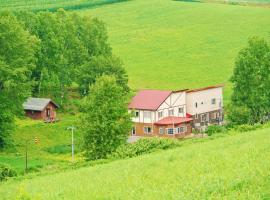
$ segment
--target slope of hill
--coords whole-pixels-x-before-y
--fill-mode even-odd
[[[224,83],[228,85],[233,68],[235,59],[239,50],[247,45],[248,38],[256,35],[269,39],[270,25],[270,12],[267,8],[239,6],[207,3],[185,2],[166,0],[135,0],[122,3],[83,11],[82,13],[87,14],[101,18],[108,25],[109,33],[109,38],[114,50],[115,54],[120,56],[124,62],[129,74],[130,82],[130,86],[135,89],[146,88],[176,89],[183,88],[191,88],[198,87],[220,83]],[[230,90],[226,89],[226,97],[230,95]]]
[[[269,128],[261,130],[218,138],[201,143],[201,142],[188,145],[175,149],[151,154],[131,159],[117,161],[107,164],[46,176],[37,177],[32,179],[20,181],[16,180],[2,184],[0,188],[0,193],[1,199],[11,199],[19,195],[20,191],[33,197],[40,197],[47,200],[54,199],[244,199],[265,199],[269,198],[270,168],[270,137]]]

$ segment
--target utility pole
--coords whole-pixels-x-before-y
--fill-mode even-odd
[[[28,141],[26,141],[25,146],[25,173],[29,172],[28,171]]]
[[[72,152],[72,162],[74,162],[74,131],[75,127],[73,126],[71,126],[66,129],[71,130],[72,138],[71,138]]]

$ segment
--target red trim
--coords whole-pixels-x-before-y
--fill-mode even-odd
[[[210,86],[202,88],[189,90],[188,89],[187,93],[196,92],[205,90],[217,88],[224,87],[224,84],[219,84],[221,85]]]
[[[166,117],[154,123],[156,125],[172,125],[172,124],[176,125],[192,121],[193,120],[192,118],[182,117],[168,116],[170,117]]]

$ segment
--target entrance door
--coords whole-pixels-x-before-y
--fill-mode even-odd
[[[51,111],[50,108],[46,108],[46,115],[49,119],[51,115]]]

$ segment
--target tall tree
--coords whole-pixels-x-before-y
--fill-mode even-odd
[[[81,66],[78,70],[77,77],[77,81],[80,86],[80,91],[82,95],[87,95],[89,91],[89,85],[91,85],[95,82],[96,78],[97,78],[103,75],[113,75],[116,77],[116,81],[118,85],[122,87],[125,92],[129,92],[128,81],[128,76],[126,72],[126,71],[122,65],[122,63],[118,58],[110,56],[105,56],[101,55],[103,56],[97,56],[92,58],[92,60],[88,62]]]
[[[30,95],[31,91],[31,83],[30,79],[31,75],[31,71],[35,68],[35,61],[36,63],[35,53],[38,47],[38,41],[36,37],[30,35],[28,31],[24,30],[22,25],[19,23],[15,17],[8,13],[1,13],[0,18],[0,90],[0,148],[2,148],[6,145],[8,137],[10,134],[14,124],[13,123],[14,115],[22,111],[22,104],[26,97]]]
[[[90,88],[91,95],[87,96],[83,105],[83,115],[80,124],[80,128],[83,134],[84,142],[84,147],[87,159],[94,159],[105,158],[109,154],[114,151],[117,147],[127,141],[128,133],[131,128],[131,120],[130,115],[127,108],[127,94],[123,90],[116,82],[115,77],[104,75],[98,79]]]
[[[248,113],[247,123],[251,123],[262,122],[265,116],[270,114],[270,48],[266,41],[260,38],[254,37],[249,40],[247,47],[240,51],[235,63],[235,67],[233,75],[231,79],[233,84],[232,105],[233,112],[230,113],[234,114],[238,110],[237,107],[243,108],[241,112]],[[235,117],[231,116],[230,119],[236,123],[243,123],[243,121],[238,122]]]

